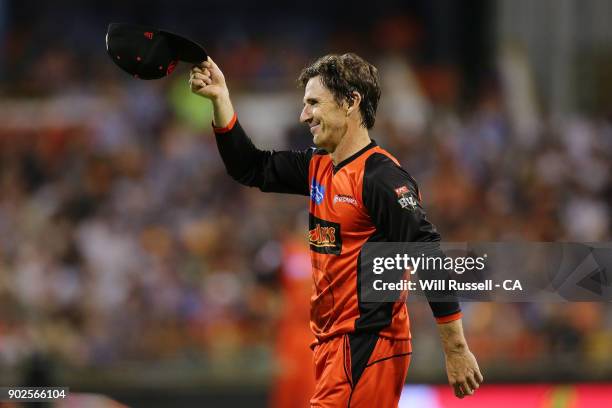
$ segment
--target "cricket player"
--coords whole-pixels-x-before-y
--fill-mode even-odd
[[[387,303],[362,302],[360,294],[359,259],[362,246],[367,242],[439,242],[441,237],[425,216],[417,184],[393,156],[370,139],[369,130],[374,126],[380,91],[377,69],[356,54],[323,56],[302,71],[298,81],[304,87],[303,108],[299,120],[309,127],[316,147],[303,151],[264,151],[256,148],[241,126],[233,107],[223,73],[210,58],[192,69],[189,82],[192,92],[211,100],[214,108],[213,126],[219,151],[230,176],[246,186],[257,187],[262,191],[309,196],[309,240],[313,285],[310,326],[316,340],[313,345],[316,386],[310,402],[311,407],[397,407],[411,357],[409,318],[405,302]],[[445,356],[448,379],[457,397],[462,398],[473,394],[483,380],[474,356],[470,351],[463,334],[459,302],[430,302],[440,335]]]

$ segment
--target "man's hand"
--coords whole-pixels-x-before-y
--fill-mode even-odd
[[[459,398],[463,398],[474,394],[484,380],[477,363],[476,359],[467,346],[463,333],[461,319],[451,322],[442,324],[438,324],[440,334],[444,349],[446,366],[449,383],[453,388],[455,395]]]
[[[467,348],[460,351],[445,351],[445,357],[447,373],[449,384],[453,387],[455,395],[459,398],[467,396],[473,395],[483,381],[483,377],[480,371],[476,360],[473,354]]]
[[[212,100],[218,99],[229,94],[225,79],[223,74],[217,65],[216,65],[209,56],[208,60],[194,66],[191,71],[189,82],[191,90],[194,94],[202,96]]]
[[[193,67],[190,73],[189,85],[191,90],[194,94],[202,96],[211,100],[213,104],[214,113],[213,120],[214,125],[220,127],[226,126],[232,119],[234,114],[234,110],[229,95],[229,91],[223,73],[209,56],[207,60]]]

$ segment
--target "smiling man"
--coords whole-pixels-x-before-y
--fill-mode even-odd
[[[360,294],[359,259],[361,249],[366,242],[439,242],[440,236],[425,216],[417,184],[393,156],[370,139],[369,131],[374,125],[380,90],[376,68],[358,56],[350,54],[324,56],[302,71],[298,81],[305,90],[300,121],[309,126],[316,147],[303,151],[263,151],[255,147],[238,122],[222,72],[211,59],[191,70],[190,83],[192,92],[210,99],[214,108],[213,124],[220,153],[229,174],[240,183],[268,192],[309,195],[309,241],[314,286],[311,301],[311,326],[315,339],[313,344],[316,386],[310,407],[396,407],[407,374],[411,353],[409,319],[406,304],[362,302]],[[469,350],[463,334],[459,304],[455,302],[430,302],[442,341],[449,381],[458,397],[471,396],[483,380],[474,356]]]

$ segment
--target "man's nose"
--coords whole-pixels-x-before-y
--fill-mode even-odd
[[[308,105],[305,105],[303,109],[302,110],[300,117],[300,122],[303,123],[307,123],[311,121],[312,119],[312,114],[310,109]]]

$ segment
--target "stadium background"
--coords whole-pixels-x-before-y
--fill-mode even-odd
[[[373,137],[396,156],[420,183],[428,213],[446,240],[610,241],[611,237],[612,169],[612,49],[611,4],[605,0],[475,1],[334,2],[297,4],[211,1],[51,2],[1,0],[0,9],[0,384],[67,384],[74,391],[102,393],[134,406],[265,406],[273,393],[281,325],[307,317],[296,298],[300,287],[288,288],[288,277],[308,279],[308,260],[300,246],[306,231],[305,198],[264,194],[239,186],[226,175],[212,138],[210,104],[188,93],[186,64],[163,81],[135,81],[112,64],[104,50],[106,24],[116,21],[145,23],[180,32],[202,43],[226,75],[241,122],[262,148],[305,148],[311,135],[297,123],[302,97],[294,82],[301,67],[324,53],[354,51],[378,65],[384,92]],[[579,398],[600,393],[611,400],[611,391],[600,382],[612,379],[612,317],[610,304],[516,304],[464,304],[464,328],[488,384],[532,384],[532,388],[492,388],[460,406],[486,406],[504,391],[524,406],[595,406]],[[425,304],[412,306],[414,352],[408,383],[439,385],[443,388],[410,388],[407,394],[431,398],[414,406],[449,406],[433,394],[447,392],[443,358],[431,313]],[[518,401],[533,391],[538,402]]]

